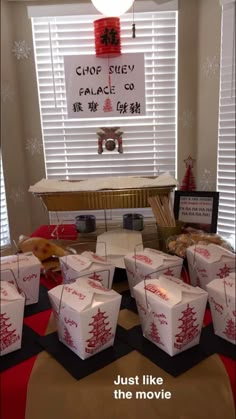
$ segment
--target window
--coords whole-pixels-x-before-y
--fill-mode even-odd
[[[133,21],[133,14],[125,14],[121,19],[122,53],[144,52],[145,59],[146,116],[127,118],[119,118],[67,119],[67,110],[63,56],[68,55],[95,54],[93,26],[93,21],[102,15],[83,15],[43,17],[33,17],[32,20],[38,88],[47,177],[55,179],[74,179],[103,176],[120,176],[124,175],[139,176],[156,176],[161,173],[168,171],[176,178],[177,142],[177,28],[178,16],[175,10],[168,11],[135,13],[135,19],[137,36],[133,40],[131,36],[131,29]],[[124,153],[106,151],[100,156],[97,151],[97,129],[106,126],[119,126],[123,134],[123,141]]]
[[[222,0],[222,27],[220,81],[219,119],[218,144],[217,188],[220,193],[218,224],[218,233],[227,238],[232,238],[235,243],[235,218],[235,173],[236,169],[235,158],[235,56],[235,1],[230,1]]]
[[[7,205],[6,201],[5,188],[3,172],[2,161],[2,157],[0,154],[0,166],[1,186],[1,226],[0,243],[0,247],[2,248],[9,245],[10,243],[9,225],[8,222]]]

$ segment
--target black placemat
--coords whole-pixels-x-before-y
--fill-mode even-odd
[[[121,310],[123,309],[127,309],[137,314],[138,314],[138,311],[136,303],[135,298],[131,297],[130,291],[128,290],[121,292],[122,298],[121,306]]]
[[[121,294],[122,296],[120,308],[120,310],[126,309],[127,305],[127,297]]]
[[[209,324],[209,325],[203,328],[201,342],[207,352],[208,350],[210,354],[216,353],[222,355],[223,355],[234,360],[236,360],[236,345],[225,340],[218,336],[214,334],[213,324]]]
[[[26,306],[25,307],[24,313],[24,317],[27,317],[38,313],[49,309],[51,308],[51,306],[48,295],[48,289],[42,285],[40,283],[39,292],[39,299],[38,303],[33,304]]]
[[[0,357],[0,372],[2,372],[36,355],[42,351],[43,349],[38,342],[39,335],[35,332],[29,327],[23,324],[22,339],[22,343],[21,348],[15,351]]]
[[[59,362],[74,378],[78,380],[83,378],[89,375],[110,364],[116,360],[130,353],[133,349],[124,341],[125,331],[122,327],[118,325],[117,328],[114,346],[108,348],[103,351],[84,360],[80,358],[73,352],[62,343],[59,340],[56,332],[43,337],[39,337],[39,341],[43,348]],[[122,339],[119,338],[119,334],[121,335]]]
[[[178,354],[172,357],[159,348],[154,344],[144,337],[143,338],[141,327],[136,325],[135,327],[127,331],[128,343],[136,350],[146,357],[155,364],[171,375],[176,377],[187,371],[211,355],[210,350],[206,351],[205,346],[201,343],[202,337],[200,340],[200,344],[196,346]]]
[[[113,281],[115,283],[124,281],[128,281],[126,271],[126,269],[122,268],[116,267],[114,272],[114,276]]]

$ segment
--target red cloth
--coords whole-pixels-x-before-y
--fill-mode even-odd
[[[27,391],[28,383],[34,363],[37,357],[35,356],[3,372],[1,375],[1,396],[0,415],[1,419],[25,419],[25,412],[27,396]]]
[[[58,285],[61,285],[62,283],[62,276],[56,272],[54,273],[53,271],[50,275],[50,270],[48,273],[47,271],[45,278],[43,275],[41,278],[41,284],[47,288],[48,289],[50,289]]]
[[[41,336],[44,336],[49,320],[52,310],[50,309],[47,310],[28,317],[24,318],[24,324],[26,324],[28,326]]]
[[[27,389],[32,369],[37,358],[37,356],[33,356],[33,357],[5,371],[1,375],[1,394],[0,415],[1,419],[25,419],[25,412],[27,396]],[[49,319],[51,313],[51,309],[23,319],[24,323],[41,335],[44,335],[46,330]]]
[[[40,226],[37,230],[32,233],[30,237],[39,237],[47,239],[51,239],[72,240],[76,240],[78,235],[78,233],[76,230],[75,224],[65,224],[61,225],[57,225],[59,226],[53,225],[44,225]],[[56,229],[57,226],[57,231]]]

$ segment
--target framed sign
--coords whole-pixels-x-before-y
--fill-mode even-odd
[[[219,200],[219,192],[197,191],[175,191],[174,208],[175,219],[181,221],[194,228],[198,229],[203,230],[210,233],[216,233],[217,229],[218,210]]]
[[[130,53],[120,55],[122,56],[107,59],[99,58],[94,55],[90,55],[64,56],[64,60],[66,91],[68,118],[73,118],[122,117],[136,117],[146,114],[145,89],[144,53],[139,53],[135,54]]]

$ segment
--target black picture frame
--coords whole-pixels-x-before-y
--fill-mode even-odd
[[[175,219],[184,222],[186,226],[190,226],[197,229],[203,230],[209,233],[216,233],[217,229],[218,214],[219,200],[219,192],[205,191],[175,191],[174,204],[174,211]],[[195,222],[194,217],[197,217]]]

